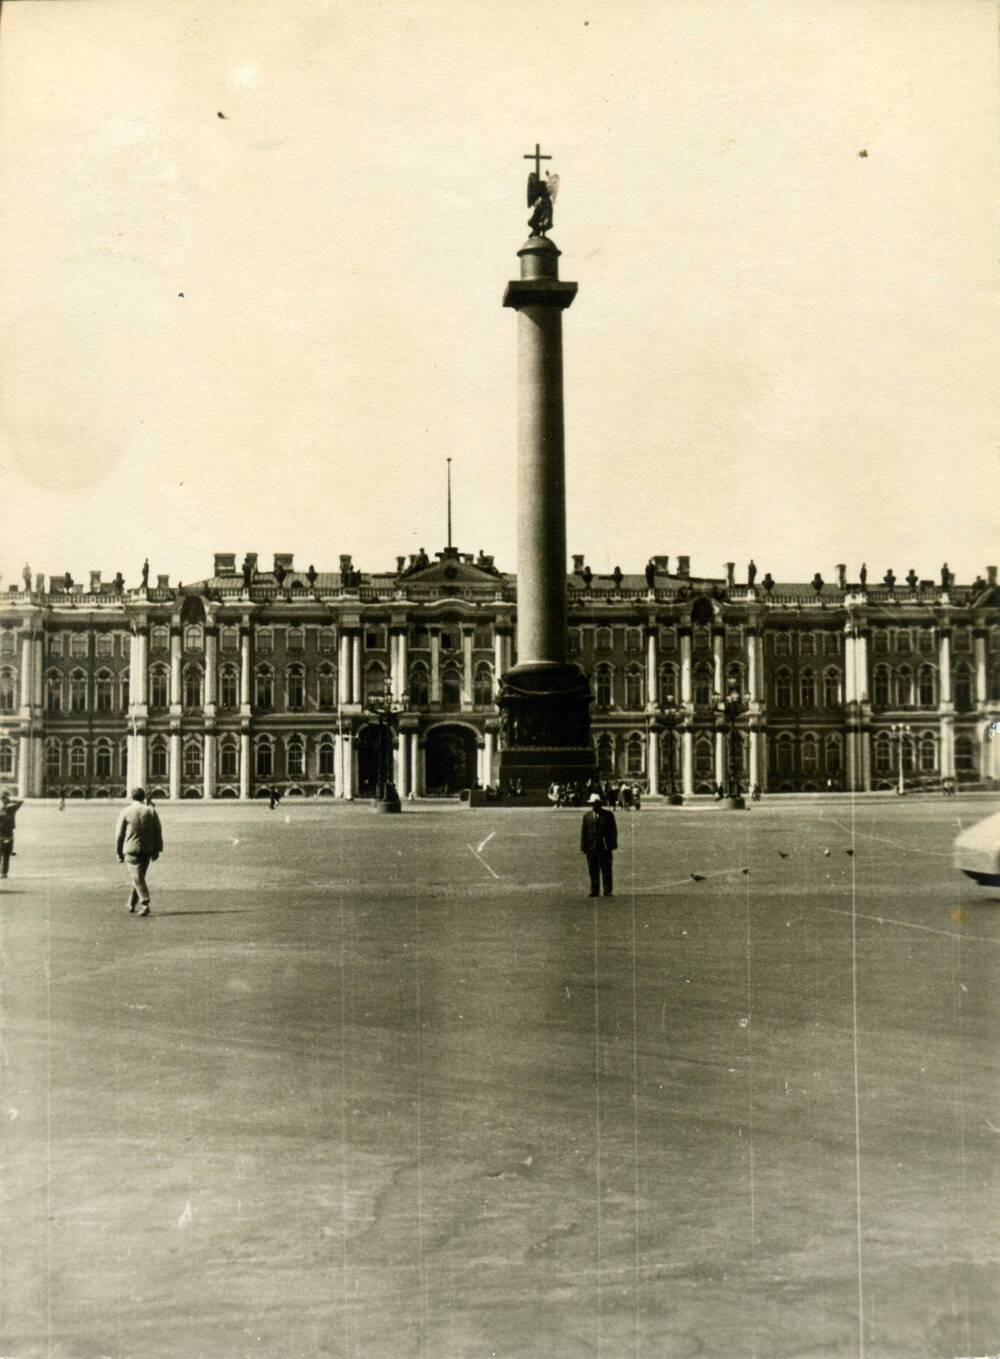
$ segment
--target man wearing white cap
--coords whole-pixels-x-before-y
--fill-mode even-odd
[[[581,850],[586,856],[591,888],[589,895],[594,898],[599,895],[602,880],[605,897],[611,896],[613,891],[612,855],[618,846],[616,819],[612,812],[603,808],[601,797],[596,791],[588,799],[589,807],[583,818],[581,829]]]

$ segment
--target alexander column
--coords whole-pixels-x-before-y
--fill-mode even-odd
[[[507,284],[502,304],[518,312],[518,482],[517,664],[503,676],[498,702],[504,717],[499,769],[501,791],[519,783],[527,795],[546,791],[550,783],[586,779],[595,773],[589,714],[591,699],[587,678],[579,666],[567,663],[566,589],[567,573],[562,355],[562,314],[573,302],[578,284],[559,281],[557,246],[548,238],[559,177],[541,173],[539,144],[527,158],[536,162],[527,184],[531,235],[519,252],[522,277]]]

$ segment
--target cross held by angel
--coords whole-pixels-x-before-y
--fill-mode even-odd
[[[529,175],[527,187],[527,206],[532,209],[528,223],[531,235],[543,238],[552,227],[553,221],[553,206],[559,189],[559,175],[551,175],[547,170],[543,178],[540,165],[541,160],[552,158],[541,153],[537,142],[535,151],[523,157],[535,161],[535,168]]]

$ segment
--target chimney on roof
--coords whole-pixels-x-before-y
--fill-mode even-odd
[[[101,571],[90,570],[90,578],[89,593],[96,594],[100,592],[101,584]]]
[[[237,574],[236,565],[236,555],[233,553],[216,553],[214,556],[214,569],[213,574],[218,577],[225,576],[233,576]]]
[[[845,590],[847,587],[846,564],[837,564],[836,568],[837,574],[838,585],[841,590]]]
[[[169,574],[157,574],[157,590],[169,590]]]
[[[294,553],[274,553],[274,570],[277,571],[279,567],[283,567],[286,572],[290,573],[294,571]]]
[[[994,588],[997,584],[997,571],[998,569],[996,565],[989,565],[986,567],[988,584]]]
[[[690,575],[690,557],[685,555],[679,555],[677,559],[677,577],[688,578]]]
[[[583,572],[585,561],[585,554],[573,554],[572,560],[573,562],[573,573],[579,575]]]
[[[654,555],[652,559],[656,569],[657,574],[669,574],[669,556]]]
[[[735,563],[731,562],[725,563],[726,571],[727,586],[731,588],[735,585]]]

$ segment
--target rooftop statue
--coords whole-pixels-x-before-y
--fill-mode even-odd
[[[553,206],[559,189],[559,175],[551,175],[547,170],[542,177],[540,161],[552,157],[541,154],[538,142],[535,151],[523,157],[535,161],[535,168],[529,175],[527,187],[527,206],[532,209],[528,224],[532,236],[544,238],[553,225]]]

